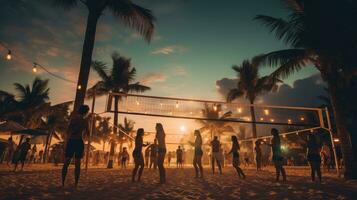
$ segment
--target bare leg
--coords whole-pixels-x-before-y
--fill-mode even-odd
[[[164,160],[165,156],[165,153],[159,153],[158,160],[158,165],[160,177],[160,183],[165,183],[166,181],[166,174],[165,169],[163,165]]]
[[[213,155],[212,156],[211,161],[212,171],[213,175],[215,172],[215,159]]]
[[[282,162],[280,166],[281,168],[281,172],[283,177],[283,181],[286,181],[286,173],[284,168],[282,164]]]
[[[135,182],[135,178],[138,168],[139,167],[137,163],[135,163],[135,166],[132,173],[132,182]]]
[[[222,174],[222,167],[220,161],[216,159],[217,164],[220,174]]]
[[[76,158],[75,161],[75,187],[77,187],[80,175],[81,165],[81,158]]]
[[[199,176],[197,161],[197,157],[198,156],[194,155],[193,164],[195,170],[195,174],[196,176],[194,177],[198,178]]]
[[[144,167],[144,165],[140,165],[139,168],[138,181],[140,182],[143,171]]]
[[[197,159],[197,164],[199,168],[200,173],[200,177],[203,178],[203,172],[202,161],[201,160],[202,156],[198,156]]]
[[[67,173],[68,167],[71,161],[71,158],[66,158],[62,169],[62,186],[64,186],[65,180]]]
[[[21,161],[21,170],[22,172],[25,164],[25,161]]]
[[[276,171],[276,181],[279,181],[280,173],[280,167],[278,161],[274,161],[274,163]]]

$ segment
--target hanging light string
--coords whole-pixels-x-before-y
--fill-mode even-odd
[[[12,52],[4,43],[0,42],[0,45],[4,47],[2,48],[5,48],[8,52],[6,56],[4,57],[8,60],[11,60],[12,58]]]
[[[61,76],[58,75],[48,70],[43,66],[35,62],[33,63],[34,65],[32,70],[34,70],[32,71],[36,73],[37,71],[37,67],[39,67],[45,71],[49,74],[55,77],[64,81],[76,84],[76,81],[70,80]]]

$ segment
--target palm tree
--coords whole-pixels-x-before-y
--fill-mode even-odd
[[[355,170],[357,166],[357,152],[353,152],[353,146],[357,146],[356,140],[351,140],[351,135],[354,131],[352,128],[357,119],[350,116],[349,103],[349,97],[353,88],[352,81],[357,73],[355,55],[357,43],[356,37],[357,33],[357,28],[355,25],[357,3],[355,1],[339,0],[326,1],[320,0],[313,1],[299,0],[285,0],[284,2],[289,11],[289,16],[285,19],[262,15],[257,16],[254,18],[269,28],[271,32],[274,32],[278,39],[286,43],[290,47],[287,49],[275,51],[259,56],[255,61],[260,64],[278,68],[272,73],[272,76],[285,78],[304,67],[312,64],[320,73],[323,79],[327,83],[336,123],[337,131],[342,143],[342,150],[345,163],[345,178],[357,178],[357,171]]]
[[[49,132],[47,136],[45,145],[43,158],[43,162],[46,162],[47,154],[48,154],[48,150],[51,145],[52,139],[54,137],[57,139],[62,139],[66,141],[66,133],[69,122],[69,117],[70,105],[74,102],[63,102],[65,103],[58,104],[50,107],[50,109],[45,121],[43,123],[42,128],[46,128]]]
[[[230,102],[240,97],[244,97],[244,98],[249,100],[250,104],[250,108],[252,124],[252,134],[253,138],[257,138],[257,133],[255,121],[255,114],[254,103],[258,95],[260,95],[266,92],[276,91],[278,87],[277,83],[282,82],[276,78],[274,78],[267,76],[260,77],[258,71],[258,66],[248,60],[244,60],[240,66],[235,65],[231,68],[236,72],[238,80],[237,88],[231,89],[227,95],[227,101]]]
[[[3,96],[3,102],[7,104],[12,110],[7,109],[3,110],[2,117],[11,120],[15,121],[27,128],[37,128],[42,122],[42,117],[48,113],[50,106],[48,102],[49,96],[48,80],[43,80],[36,77],[33,82],[31,86],[29,84],[23,85],[19,83],[14,83],[15,89],[17,93],[17,96],[4,91],[0,91],[1,96]],[[22,143],[23,136],[22,136],[19,143]]]
[[[83,47],[80,69],[78,81],[78,87],[74,107],[76,111],[78,107],[83,104],[87,88],[88,79],[92,60],[92,54],[94,46],[95,37],[98,20],[103,14],[105,10],[109,10],[116,17],[120,18],[124,24],[138,31],[148,41],[150,41],[152,37],[154,29],[154,23],[155,19],[151,11],[136,4],[129,0],[60,0],[52,0],[55,4],[67,9],[71,9],[79,4],[83,4],[88,9],[89,13],[87,19],[86,29]]]
[[[95,118],[95,121],[99,122],[98,123],[95,127],[93,131],[93,133],[92,140],[97,143],[102,143],[103,145],[103,152],[105,149],[105,144],[109,141],[111,137],[111,133],[113,128],[114,127],[110,126],[110,117],[102,117],[97,115]]]
[[[109,71],[107,65],[99,61],[93,61],[93,68],[97,73],[100,76],[101,80],[96,83],[93,87],[88,90],[88,98],[91,98],[94,94],[97,96],[102,96],[107,94],[110,92],[119,93],[140,92],[144,92],[151,89],[149,87],[142,85],[138,82],[134,82],[136,75],[136,70],[131,64],[131,59],[119,56],[119,53],[113,53],[112,57],[113,63],[112,69]],[[114,124],[113,131],[114,135],[118,135],[118,113],[119,109],[118,106],[120,98],[119,96],[114,96]],[[113,140],[111,143],[110,157],[110,161],[108,164],[108,168],[112,168],[112,160],[114,153],[115,144]],[[119,132],[119,137],[122,137],[123,132]]]
[[[205,104],[205,106],[203,110],[202,108],[202,113],[204,117],[208,119],[213,119],[211,120],[201,120],[197,121],[203,126],[199,129],[203,132],[209,133],[212,140],[213,136],[218,136],[220,137],[224,132],[234,132],[234,130],[230,124],[224,121],[217,121],[221,119],[226,119],[230,117],[232,113],[230,111],[222,114],[222,108],[220,104],[216,105],[211,105]]]
[[[119,126],[120,130],[125,132],[127,134],[131,136],[133,132],[134,128],[135,121],[134,123],[134,121],[129,119],[129,121],[125,116],[124,121],[124,123],[123,124],[119,124]],[[122,145],[125,137],[128,137],[123,134],[119,134],[118,141],[119,139],[120,146],[120,150],[122,149]],[[132,140],[131,138],[127,138],[129,139],[129,145],[131,149],[132,144]]]

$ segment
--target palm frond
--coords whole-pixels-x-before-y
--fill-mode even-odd
[[[128,87],[124,88],[124,92],[137,92],[139,93],[147,91],[151,89],[150,87],[142,85],[138,82],[136,83],[127,85],[127,86]]]
[[[114,15],[120,17],[126,25],[137,30],[149,43],[153,35],[154,29],[154,24],[155,18],[152,13],[151,10],[147,9],[135,4],[132,1],[128,0],[109,0],[108,2],[108,6],[111,11],[112,11]]]
[[[100,61],[93,61],[91,67],[92,65],[92,67],[96,72],[100,78],[104,81],[109,81],[110,79],[109,74],[108,76],[108,71],[107,67],[105,63]]]
[[[228,93],[226,98],[227,102],[231,102],[236,99],[243,96],[244,94],[245,93],[238,89],[231,89]]]

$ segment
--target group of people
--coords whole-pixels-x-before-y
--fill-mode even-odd
[[[166,171],[164,165],[165,156],[167,151],[165,140],[166,135],[162,123],[157,123],[155,128],[156,132],[155,139],[153,144],[143,143],[144,129],[140,127],[137,131],[135,139],[135,147],[132,153],[134,160],[134,168],[132,172],[132,182],[140,181],[144,170],[145,162],[142,151],[144,147],[150,147],[150,156],[154,157],[152,163],[153,167],[158,166],[160,178],[159,181],[162,184],[166,182]],[[80,163],[84,150],[84,145],[82,137],[83,133],[87,132],[88,128],[88,123],[85,117],[88,113],[89,107],[84,105],[79,108],[78,113],[73,116],[68,129],[69,137],[65,152],[65,160],[62,171],[62,185],[64,185],[68,167],[73,156],[75,159],[75,184],[77,187],[80,173]],[[282,180],[286,181],[287,177],[286,172],[283,166],[284,160],[281,148],[281,143],[278,129],[273,128],[271,131],[272,138],[271,143],[264,143],[272,147],[272,158],[276,171],[276,181],[280,181],[280,175],[282,176]],[[321,180],[321,172],[320,168],[321,164],[320,147],[314,135],[310,134],[306,142],[308,147],[307,158],[311,167],[311,177],[314,182],[316,174],[320,182]],[[194,137],[195,135],[193,164],[197,178],[203,178],[202,155],[203,157],[202,142],[202,137],[199,130],[195,130]],[[232,156],[232,164],[236,171],[239,178],[245,179],[246,175],[240,167],[240,146],[237,136],[231,136],[232,145],[228,154]],[[212,173],[215,173],[215,162],[221,175],[222,173],[222,167],[219,159],[220,155],[220,143],[216,135],[211,142],[212,155],[211,156]],[[121,157],[122,166],[125,166],[126,160],[129,156],[127,150],[123,148],[123,153]],[[257,155],[256,159],[261,159],[261,152],[259,148],[260,143],[256,143],[255,151]],[[180,148],[176,151],[178,160],[181,160],[182,149]],[[21,148],[28,150],[29,148],[28,141],[26,141]],[[260,163],[257,161],[257,169],[260,169]]]
[[[36,144],[32,145],[32,148],[30,142],[30,138],[25,138],[25,141],[18,146],[16,148],[16,146],[12,138],[13,137],[9,137],[7,143],[6,153],[5,156],[6,163],[10,168],[10,164],[14,164],[14,170],[12,171],[16,171],[19,163],[21,163],[21,172],[23,169],[26,162],[29,166],[32,162],[33,163],[41,162],[43,154],[43,153],[42,149],[37,157],[37,149]]]

